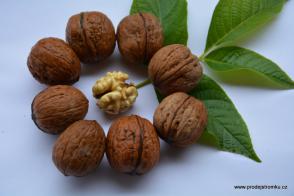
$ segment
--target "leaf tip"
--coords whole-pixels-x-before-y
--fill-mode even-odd
[[[262,161],[255,152],[250,156],[250,158],[258,163],[262,163]]]

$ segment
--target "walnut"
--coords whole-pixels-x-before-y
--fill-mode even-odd
[[[66,176],[84,176],[98,167],[103,157],[105,149],[105,136],[104,132],[102,128],[96,121],[85,120],[81,120],[74,123],[67,128],[60,136],[55,143],[53,150],[52,157],[54,163],[59,170]]]
[[[135,101],[138,95],[136,87],[132,83],[130,84],[124,83],[128,79],[128,75],[122,72],[108,72],[105,76],[96,81],[92,89],[93,95],[97,100],[97,106],[104,111],[109,114],[117,114],[125,111],[131,107]]]
[[[202,67],[200,62],[198,58],[190,52],[190,51],[185,45],[173,44],[165,47],[161,49],[154,55],[149,64],[148,71],[149,77],[153,83],[156,88],[164,95],[168,95],[175,92],[188,92],[194,88],[200,80],[202,76]]]
[[[38,41],[32,48],[30,53],[28,57],[27,64],[30,71],[34,78],[41,83],[49,85],[64,84],[72,84],[78,81],[80,76],[81,68],[80,62],[78,58],[74,52],[69,46],[69,45],[62,40],[57,38],[45,38]]]
[[[66,40],[76,53],[80,59],[84,63],[96,63],[101,61],[105,59],[110,56],[113,52],[115,47],[115,40],[116,42],[115,31],[113,25],[109,18],[104,14],[100,12],[82,12],[82,13],[71,16],[67,24],[66,31]]]
[[[140,175],[144,174],[154,167],[157,162],[158,162],[160,154],[160,147],[159,140],[154,127],[149,121],[136,115],[122,117],[116,120],[111,126],[108,132],[106,146],[106,154],[109,162],[112,168],[116,169],[117,171],[134,175]]]
[[[207,121],[207,112],[205,107],[203,103],[193,97],[181,92],[177,92],[168,96],[169,97],[164,98],[157,108],[154,114],[153,122],[155,126],[159,136],[168,143],[172,145],[180,147],[184,147],[189,145],[197,141],[205,128]]]
[[[134,64],[143,63],[148,63],[151,58],[163,45],[163,31],[159,21],[156,17],[151,14],[147,13],[140,13],[131,15],[124,18],[120,23],[117,30],[117,34],[118,44],[119,50],[124,59],[129,62]]]
[[[75,88],[70,86],[62,85],[56,85],[48,88],[39,93],[34,99],[32,103],[32,118],[35,123],[39,129],[47,133],[54,134],[62,133],[66,128],[74,122],[83,119],[87,113],[88,109],[88,101],[82,92]]]

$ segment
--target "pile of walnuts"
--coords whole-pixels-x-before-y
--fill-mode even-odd
[[[118,26],[116,35],[113,24],[107,16],[100,12],[84,12],[70,17],[66,29],[66,42],[57,38],[45,38],[40,40],[32,47],[27,63],[29,70],[34,78],[39,82],[50,86],[35,96],[32,105],[32,119],[39,129],[50,134],[60,134],[53,148],[52,159],[57,168],[66,176],[84,176],[97,168],[101,161],[105,152],[110,166],[118,171],[130,174],[141,175],[153,168],[159,160],[160,154],[160,146],[159,137],[173,146],[184,147],[196,142],[201,135],[207,123],[207,112],[203,103],[186,93],[196,87],[202,75],[202,68],[198,59],[186,46],[178,44],[163,46],[164,40],[163,30],[159,21],[156,17],[148,13],[139,13],[125,17]],[[126,62],[133,64],[147,63],[149,78],[157,90],[166,97],[159,105],[154,113],[153,123],[137,115],[126,116],[116,119],[110,127],[106,138],[103,128],[94,120],[83,120],[87,113],[89,105],[86,97],[81,91],[70,85],[78,81],[81,73],[81,62],[85,64],[101,62],[113,53],[117,41],[120,53]],[[120,72],[112,72],[97,81],[93,87],[93,95],[97,100],[97,105],[106,112],[114,114],[127,110],[134,103],[137,96],[137,89],[135,85],[124,83],[128,78],[127,74]]]

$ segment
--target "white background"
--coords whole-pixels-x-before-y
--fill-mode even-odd
[[[231,81],[223,82],[206,68],[205,72],[214,77],[227,92],[244,118],[248,125],[255,149],[263,162],[257,163],[242,156],[217,150],[213,148],[201,145],[197,145],[181,150],[170,148],[162,142],[160,162],[151,172],[143,176],[130,176],[113,171],[109,166],[105,157],[102,163],[95,173],[84,178],[65,177],[56,169],[51,159],[51,150],[56,137],[44,133],[38,130],[31,119],[30,105],[35,95],[45,87],[33,79],[26,66],[26,60],[31,47],[41,38],[51,36],[63,38],[67,19],[72,15],[83,11],[98,10],[107,14],[116,26],[123,17],[127,15],[131,4],[131,0],[117,1],[94,0],[72,1],[65,0],[49,1],[27,0],[28,1],[1,0],[0,11],[0,132],[0,196],[23,195],[48,195],[52,196],[83,195],[139,194],[150,195],[279,195],[294,195],[294,140],[294,93],[290,90],[279,90],[263,86],[259,86],[249,81],[242,81],[240,85],[234,85]],[[294,63],[294,2],[289,0],[280,16],[256,34],[241,45],[254,50],[271,59],[277,63],[294,79]],[[86,94],[90,102],[89,112],[85,119],[95,119],[103,126],[106,133],[112,120],[99,111],[91,94],[91,88],[96,79],[103,75],[108,71],[117,70],[126,71],[134,82],[142,81],[147,77],[145,68],[138,66],[129,66],[120,62],[120,56],[117,51],[110,58],[97,66],[83,67],[81,79],[74,85]],[[204,48],[207,33],[212,14],[218,0],[191,0],[188,5],[189,11],[188,21],[189,25],[189,46],[195,54],[200,55]],[[149,86],[139,90],[139,96],[134,107],[126,114],[138,114],[151,120],[157,101],[152,87]],[[287,185],[289,190],[235,190],[233,185]]]

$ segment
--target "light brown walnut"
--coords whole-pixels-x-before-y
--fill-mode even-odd
[[[158,161],[160,154],[160,148],[159,139],[157,135],[156,131],[152,124],[147,120],[136,115],[121,117],[112,124],[107,135],[106,152],[108,160],[112,168],[116,169],[117,171],[134,175],[140,175],[144,174],[153,168]]]
[[[32,118],[35,123],[39,129],[47,133],[54,134],[58,134],[65,130],[66,128],[74,122],[83,119],[87,113],[88,109],[88,100],[82,92],[75,88],[70,86],[62,85],[55,85],[57,86],[52,86],[40,92],[34,99],[31,106],[32,112]]]
[[[96,169],[99,165],[103,157],[105,150],[105,136],[104,132],[102,128],[96,121],[85,120],[81,120],[74,123],[67,128],[60,136],[55,143],[53,150],[52,157],[54,163],[59,170],[66,176],[84,176]]]
[[[124,18],[120,23],[117,29],[117,34],[118,44],[119,50],[123,58],[130,63],[135,64],[144,63],[148,63],[151,58],[163,45],[164,38],[163,35],[163,31],[159,21],[154,15],[147,13],[137,13],[139,14],[130,15]]]
[[[194,88],[200,80],[202,76],[202,67],[198,58],[194,55],[191,52],[186,46],[178,44],[166,46],[161,49],[154,55],[150,61],[148,68],[148,74],[155,87],[159,90],[160,93],[164,95],[168,95],[175,92],[188,92]]]
[[[155,126],[159,136],[168,143],[172,145],[180,147],[184,147],[190,145],[194,143],[199,139],[203,132],[206,126],[207,122],[207,112],[205,106],[201,101],[196,99],[193,97],[181,92],[177,92],[168,96],[169,97],[164,98],[157,108],[154,114],[153,122]]]
[[[105,59],[110,56],[113,52],[115,47],[115,43],[116,39],[115,32],[113,25],[109,18],[104,14],[100,12],[95,12],[84,12],[71,16],[67,23],[66,32],[66,40],[76,53],[80,59],[84,63],[96,63],[101,61]]]
[[[81,68],[80,61],[75,52],[71,49],[67,43],[60,39],[50,37],[52,38],[45,38],[38,41],[32,48],[28,57],[27,61],[27,65],[33,77],[41,83],[49,85],[66,84],[72,84],[78,81],[80,76]]]

